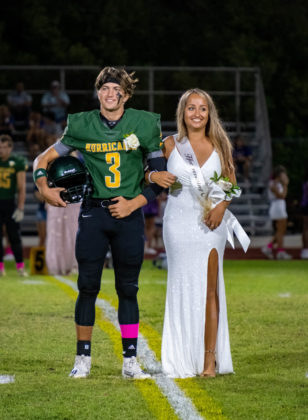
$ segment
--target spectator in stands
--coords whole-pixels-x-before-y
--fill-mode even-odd
[[[25,91],[23,82],[18,82],[14,91],[10,92],[7,97],[7,101],[14,120],[14,126],[17,131],[23,131],[29,129],[29,117],[31,110],[32,100],[32,96]]]
[[[17,271],[22,276],[27,275],[24,268],[22,243],[19,223],[21,222],[24,216],[24,207],[26,191],[26,176],[27,164],[23,156],[12,155],[13,145],[13,139],[8,135],[0,135],[0,173],[1,177],[0,192],[0,276],[5,275],[3,256],[2,231],[2,225],[5,224],[8,236],[15,258]],[[17,207],[15,203],[15,196],[17,192]]]
[[[29,119],[29,126],[30,130],[39,129],[43,128],[44,122],[43,118],[40,112],[36,112],[32,111],[30,114]]]
[[[61,124],[56,122],[54,113],[50,111],[48,111],[43,113],[43,129],[47,134],[52,135],[53,135],[59,138],[62,135],[63,131],[61,125]]]
[[[250,177],[250,171],[252,159],[252,152],[250,148],[246,145],[244,140],[241,135],[237,135],[233,141],[233,159],[236,169],[237,175],[242,175],[247,182]]]
[[[31,129],[27,131],[26,141],[28,148],[29,153],[33,144],[38,144],[40,151],[44,150],[47,146],[47,140],[48,134],[41,128],[33,128],[35,129],[29,128]]]
[[[150,255],[156,255],[156,251],[153,246],[155,239],[156,228],[155,223],[155,219],[159,213],[159,202],[156,197],[156,199],[150,201],[143,207],[143,211],[145,219],[145,254]]]
[[[269,195],[270,201],[269,216],[273,223],[274,231],[274,235],[271,242],[261,248],[262,253],[270,259],[274,259],[273,249],[277,247],[276,259],[281,260],[289,260],[293,257],[287,253],[283,247],[284,237],[286,232],[288,216],[286,209],[286,199],[288,188],[289,180],[285,166],[279,165],[274,168],[272,178],[269,183]]]
[[[10,111],[7,105],[0,105],[0,134],[6,134],[12,136],[15,129],[13,123],[13,119]]]
[[[32,169],[33,162],[34,160],[41,152],[42,151],[38,143],[30,143],[28,149],[28,153],[29,161],[30,165],[29,165]]]
[[[46,92],[43,96],[41,101],[41,105],[44,113],[49,111],[54,113],[56,123],[61,123],[66,120],[67,114],[67,108],[70,103],[70,99],[66,92],[61,89],[59,81],[54,80],[50,86],[50,91]]]
[[[306,166],[306,171],[303,184],[302,196],[301,205],[302,209],[303,225],[302,235],[303,247],[300,255],[302,260],[303,259],[308,259],[308,169]]]

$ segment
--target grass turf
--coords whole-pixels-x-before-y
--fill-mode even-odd
[[[236,261],[225,261],[225,276],[231,345],[235,375],[218,376],[214,381],[197,378],[177,382],[192,399],[199,410],[208,420],[216,418],[243,419],[303,419],[308,417],[305,395],[307,391],[307,332],[306,334],[308,261]],[[73,315],[74,301],[54,283],[37,276],[31,276],[31,280],[43,281],[43,283],[29,284],[15,274],[13,263],[7,267],[7,277],[0,278],[1,288],[0,322],[1,340],[1,355],[0,374],[16,374],[15,384],[0,385],[0,419],[94,419],[98,418],[115,419],[155,419],[149,403],[132,381],[123,381],[120,375],[121,363],[115,355],[113,346],[107,334],[96,326],[93,338],[93,367],[91,376],[86,381],[70,380],[67,375],[72,366],[75,347]],[[149,261],[145,261],[140,278],[139,302],[142,331],[159,358],[166,288],[166,271],[153,268]],[[102,296],[116,305],[112,270],[105,270],[102,283]],[[210,396],[214,410],[206,396]]]

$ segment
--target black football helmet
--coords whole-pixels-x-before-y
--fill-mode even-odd
[[[47,179],[49,187],[60,187],[65,188],[65,191],[61,191],[60,195],[63,200],[68,203],[77,203],[83,200],[84,197],[90,194],[91,190],[91,184],[89,175],[83,163],[78,158],[71,156],[61,156],[53,161],[50,165],[47,171]]]

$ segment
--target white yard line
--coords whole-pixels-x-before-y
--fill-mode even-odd
[[[178,417],[183,420],[200,420],[205,418],[199,415],[191,400],[185,395],[172,378],[169,378],[163,374],[161,364],[156,358],[154,353],[150,348],[146,340],[141,333],[139,333],[138,340],[138,357],[144,366],[152,375],[152,377],[163,394],[168,400]],[[106,317],[114,326],[120,332],[120,328],[118,322],[117,312],[113,306],[109,304],[106,300],[98,298],[96,304],[99,308],[103,310]],[[74,290],[78,292],[77,285],[75,282],[61,276],[53,276],[59,281],[69,286]]]

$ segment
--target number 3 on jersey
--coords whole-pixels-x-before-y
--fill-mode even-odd
[[[121,178],[121,174],[119,170],[118,169],[120,166],[120,155],[117,151],[112,153],[106,153],[105,158],[106,158],[106,162],[109,166],[110,164],[109,170],[112,174],[112,176],[105,176],[105,183],[107,187],[112,188],[116,188],[120,187]]]

